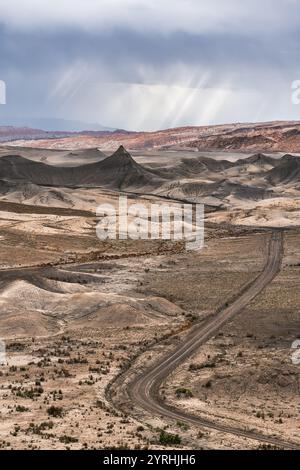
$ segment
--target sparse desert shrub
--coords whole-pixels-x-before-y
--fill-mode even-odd
[[[193,396],[193,395],[192,391],[186,388],[180,387],[182,388],[178,388],[175,393],[176,393],[177,398],[182,398],[180,397],[188,398],[192,398]]]
[[[25,407],[26,406],[17,405],[16,407],[16,411],[19,412],[25,412],[30,411],[29,408]]]
[[[264,412],[260,411],[259,410],[256,414],[257,419],[258,418],[265,419],[265,416]]]
[[[57,375],[60,377],[67,378],[73,377],[72,375],[67,369],[63,368],[57,371]]]
[[[64,435],[60,437],[59,436],[59,441],[65,444],[74,443],[78,442],[78,439],[72,436]]]
[[[48,415],[56,418],[60,418],[64,416],[64,411],[62,407],[50,406],[47,410]]]
[[[29,433],[46,436],[43,433],[43,431],[47,430],[52,429],[54,425],[52,421],[47,421],[39,424],[31,423],[30,424],[26,432]]]
[[[205,387],[207,388],[211,388],[212,386],[212,382],[213,381],[209,380],[205,383]]]
[[[176,435],[165,432],[167,431],[162,430],[160,433],[160,435],[159,440],[160,444],[167,446],[168,445],[180,445],[181,443],[181,439],[179,435],[177,433]]]
[[[192,362],[189,366],[189,371],[192,372],[200,370],[202,367],[202,365],[193,363]]]
[[[8,344],[6,347],[7,351],[12,351],[16,352],[23,351],[25,349],[25,345],[21,343],[17,342],[15,342]]]
[[[78,356],[79,357],[75,357],[67,360],[66,363],[70,365],[77,364],[88,364],[88,360],[85,358]]]
[[[15,394],[15,395],[21,398],[23,398],[34,399],[42,395],[44,391],[42,387],[38,387],[27,389],[22,389],[20,388],[16,390],[14,389],[11,390],[16,393]]]
[[[190,372],[192,372],[207,368],[214,368],[216,367],[216,363],[213,361],[209,361],[203,364],[193,364],[195,363],[190,364],[189,369]]]
[[[183,422],[179,421],[177,421],[177,426],[183,430],[183,431],[187,431],[189,429],[189,425]]]

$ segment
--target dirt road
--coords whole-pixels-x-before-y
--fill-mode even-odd
[[[245,308],[274,278],[281,268],[283,249],[283,233],[279,231],[274,231],[271,236],[267,261],[263,270],[253,283],[245,288],[231,305],[227,306],[204,324],[194,327],[187,339],[180,347],[168,355],[160,362],[136,377],[127,387],[127,392],[133,404],[152,414],[194,425],[199,425],[220,431],[255,440],[259,442],[282,448],[292,449],[300,447],[293,443],[286,442],[276,437],[268,436],[258,432],[234,427],[199,417],[171,407],[165,403],[159,393],[159,389],[171,373],[183,362],[197,352],[199,348],[218,332],[224,324]]]

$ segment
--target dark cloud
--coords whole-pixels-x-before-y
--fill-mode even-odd
[[[112,127],[135,128],[143,125],[146,129],[177,124],[205,124],[200,120],[207,118],[214,122],[241,120],[251,120],[259,114],[260,119],[296,118],[298,109],[290,103],[290,88],[292,81],[300,78],[300,68],[298,62],[298,49],[300,37],[294,17],[290,29],[285,27],[286,17],[280,22],[274,13],[274,28],[251,28],[248,24],[243,28],[233,28],[230,22],[224,28],[218,23],[214,30],[212,20],[209,28],[200,28],[196,32],[193,20],[190,29],[187,23],[183,29],[173,27],[167,32],[158,27],[134,28],[126,21],[122,24],[112,25],[108,28],[102,27],[81,28],[77,25],[53,23],[53,27],[37,28],[10,27],[6,22],[0,29],[0,79],[5,80],[7,85],[7,105],[0,108],[0,115],[47,117],[60,117],[93,121],[97,120]],[[155,106],[164,93],[166,110],[163,120]],[[202,102],[211,108],[207,113],[198,114],[196,105]],[[121,116],[122,104],[130,108],[130,117],[124,112]],[[253,100],[254,93],[262,108],[257,115],[257,106]],[[294,12],[295,2],[282,0],[281,4],[290,5]],[[141,117],[141,106],[148,112]],[[217,103],[221,94],[225,101]]]

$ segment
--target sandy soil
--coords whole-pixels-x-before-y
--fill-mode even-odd
[[[135,162],[122,155],[118,182],[130,181],[130,171],[151,182],[151,171],[156,176],[152,194],[145,194],[145,186],[139,186],[140,194],[129,194],[132,200],[149,206],[151,202],[166,201],[166,197],[206,198],[216,205],[206,212],[205,248],[198,252],[186,252],[184,243],[171,241],[113,240],[102,242],[97,238],[95,209],[99,203],[116,203],[120,192],[113,185],[115,181],[113,172],[110,188],[94,187],[46,186],[30,182],[31,171],[18,173],[29,179],[1,180],[0,218],[0,337],[6,348],[6,358],[0,369],[0,447],[17,449],[92,448],[161,448],[161,430],[179,436],[178,448],[209,449],[258,448],[258,444],[247,439],[178,422],[169,422],[136,409],[126,398],[126,386],[118,389],[115,379],[125,369],[131,377],[183,342],[191,327],[217,313],[221,306],[232,301],[263,269],[267,254],[268,227],[285,227],[285,251],[282,271],[263,293],[233,320],[170,377],[162,391],[168,403],[223,422],[231,422],[296,441],[299,427],[299,367],[291,363],[291,343],[299,336],[298,287],[300,256],[298,244],[300,207],[297,178],[287,182],[285,178],[296,174],[290,158],[283,161],[282,184],[272,185],[267,178],[278,176],[276,160],[262,155],[236,165],[237,158],[207,160],[204,155],[162,155],[148,155],[141,151]],[[32,161],[46,158],[49,165],[60,165],[68,157],[70,166],[87,158],[92,163],[104,161],[96,149],[87,154],[44,151],[43,156],[30,149]],[[109,398],[108,389],[115,394],[113,403]],[[8,157],[5,168],[11,168]]]

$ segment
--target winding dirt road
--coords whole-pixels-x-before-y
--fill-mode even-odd
[[[245,308],[274,278],[280,270],[281,266],[283,250],[283,233],[279,231],[274,231],[271,236],[267,261],[263,270],[253,283],[245,288],[234,302],[215,315],[204,324],[198,325],[193,329],[184,344],[167,356],[160,362],[136,377],[127,387],[127,391],[132,403],[152,414],[194,425],[199,425],[219,431],[254,440],[281,448],[292,449],[298,449],[299,445],[283,441],[279,438],[265,435],[258,432],[239,428],[202,418],[167,405],[159,394],[159,389],[168,377],[178,366],[195,353],[198,349],[218,332],[222,326]]]

